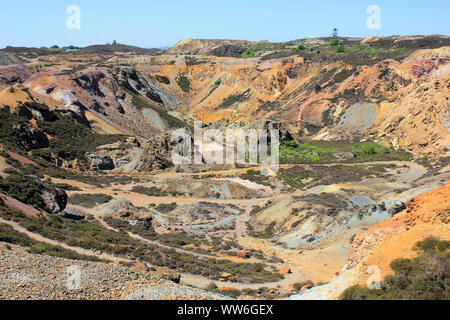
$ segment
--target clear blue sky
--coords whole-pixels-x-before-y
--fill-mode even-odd
[[[444,0],[249,0],[159,0],[120,0],[40,0],[2,1],[0,8],[0,48],[7,46],[34,46],[69,45],[84,46],[92,44],[101,44],[114,41],[148,48],[170,46],[185,38],[208,38],[283,41],[315,36],[329,36],[333,27],[340,29],[340,35],[364,37],[373,36],[431,34],[450,34],[450,0]],[[69,16],[66,12],[67,7],[73,4],[81,8],[81,30],[69,30],[65,24]],[[381,8],[381,30],[371,30],[366,27],[366,22],[369,16],[366,12],[367,7],[374,4]]]

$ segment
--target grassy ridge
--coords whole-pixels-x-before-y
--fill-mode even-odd
[[[292,140],[290,141],[282,141],[280,145],[280,157],[281,163],[287,164],[314,163],[331,163],[338,162],[336,155],[338,152],[345,151],[353,152],[356,156],[340,160],[339,162],[348,163],[356,163],[376,161],[410,160],[412,156],[410,153],[400,150],[396,150],[384,147],[376,143],[371,142],[357,143],[353,143],[346,141],[310,141],[306,143],[299,143]]]

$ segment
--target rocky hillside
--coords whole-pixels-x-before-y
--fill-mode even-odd
[[[353,241],[352,248],[347,268],[350,269],[362,263],[367,266],[374,265],[380,266],[382,277],[392,274],[391,262],[399,258],[410,258],[416,256],[417,252],[413,251],[415,244],[429,237],[434,237],[443,240],[450,241],[450,183],[445,184],[447,185],[410,199],[407,204],[407,209],[393,218],[385,221],[368,230],[358,234]]]
[[[339,40],[326,38],[302,40],[279,44],[215,40],[184,40],[169,50],[170,54],[146,55],[140,51],[131,56],[124,53],[118,55],[102,50],[80,50],[78,60],[56,54],[39,56],[22,65],[5,66],[0,68],[3,104],[13,105],[17,100],[8,90],[20,82],[34,99],[42,99],[75,113],[91,122],[94,129],[102,133],[120,133],[147,138],[183,125],[193,117],[208,123],[220,120],[244,121],[268,118],[281,123],[297,138],[328,140],[370,138],[392,147],[405,149],[417,153],[433,153],[443,157],[447,151],[449,120],[448,104],[450,39],[444,36],[431,37],[351,39],[343,38]],[[216,57],[229,51],[238,52],[234,57]],[[247,53],[238,48],[226,48],[226,46],[243,46]],[[27,56],[19,52],[16,59],[23,59]]]
[[[357,234],[354,238],[348,263],[340,275],[326,285],[317,287],[305,293],[291,297],[293,299],[337,299],[349,287],[356,285],[365,287],[367,279],[373,275],[370,265],[380,267],[380,279],[382,280],[394,274],[392,262],[402,259],[413,259],[419,256],[420,252],[418,249],[417,244],[427,239],[437,239],[443,241],[450,241],[450,182],[445,185],[416,197],[412,198],[408,201],[406,210],[398,214],[394,218],[386,220],[368,230]]]

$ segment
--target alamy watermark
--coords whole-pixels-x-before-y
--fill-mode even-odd
[[[67,271],[67,276],[66,285],[69,291],[75,291],[80,290],[82,289],[81,282],[81,269],[79,266],[73,265],[67,268],[66,273]]]
[[[267,129],[256,129],[228,128],[224,130],[210,128],[203,131],[203,125],[200,121],[196,121],[194,125],[194,138],[187,129],[182,128],[173,132],[171,139],[176,145],[172,152],[172,160],[175,165],[200,165],[207,164],[228,165],[237,164],[262,165],[261,174],[266,175],[279,172],[279,130],[275,128],[271,127]]]
[[[367,280],[366,283],[366,287],[369,289],[381,289],[381,270],[379,266],[374,265],[367,267],[367,273],[371,275]]]
[[[371,5],[367,8],[366,12],[370,15],[367,20],[366,24],[368,29],[373,30],[380,30],[381,28],[381,9],[379,6],[375,5]]]
[[[71,30],[80,30],[81,28],[81,10],[79,6],[75,5],[71,5],[67,8],[66,13],[70,15],[67,20],[66,24],[68,29]]]

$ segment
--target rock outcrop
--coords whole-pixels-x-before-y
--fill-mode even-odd
[[[46,207],[50,212],[58,214],[63,212],[67,205],[68,197],[65,191],[61,189],[55,187],[49,183],[43,182],[41,186],[42,186],[41,192],[41,196]]]
[[[14,137],[23,148],[27,151],[34,150],[32,149],[47,148],[49,145],[49,140],[47,136],[43,132],[36,128],[30,125],[26,124],[14,124],[12,133]]]

